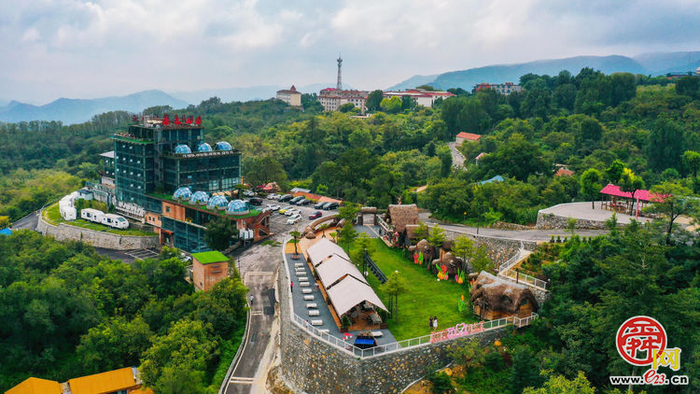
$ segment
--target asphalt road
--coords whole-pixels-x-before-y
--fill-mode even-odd
[[[226,394],[264,393],[267,374],[276,353],[277,343],[275,339],[278,331],[279,324],[275,315],[275,294],[276,272],[282,261],[282,244],[277,246],[257,244],[235,256],[236,264],[246,285],[250,290],[249,295],[253,295],[254,299],[252,304],[248,329],[248,336],[244,340],[242,352],[224,392]],[[297,225],[285,224],[289,217],[272,211],[271,218],[271,232],[275,234],[270,240],[282,243],[296,227],[301,232],[309,223],[308,215],[317,210],[310,206],[297,207],[302,213],[302,218]],[[290,205],[265,199],[263,206],[270,204],[277,204],[284,208]],[[321,211],[326,216],[335,211]]]
[[[447,144],[450,149],[452,155],[453,161],[453,167],[460,168],[464,168],[465,157],[463,155],[456,147],[456,142],[451,142]]]
[[[36,211],[16,221],[11,227],[12,230],[27,229],[32,230],[36,230],[38,223],[40,211]]]

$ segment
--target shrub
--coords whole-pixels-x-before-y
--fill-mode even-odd
[[[434,372],[428,376],[428,380],[432,383],[433,387],[432,392],[438,394],[453,392],[454,388],[451,377],[444,372]]]

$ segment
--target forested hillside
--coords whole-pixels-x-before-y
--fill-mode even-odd
[[[63,382],[71,378],[129,366],[140,366],[145,383],[159,392],[172,392],[170,388],[180,386],[183,392],[203,392],[203,388],[212,385],[215,393],[224,375],[215,375],[224,349],[231,348],[230,339],[240,337],[240,331],[245,325],[246,289],[238,277],[229,278],[217,284],[212,291],[194,293],[193,287],[184,280],[186,263],[180,260],[178,251],[165,248],[158,258],[139,261],[133,265],[107,259],[97,254],[91,247],[75,242],[61,243],[27,230],[21,230],[10,236],[0,237],[0,324],[0,391],[6,390],[31,376]],[[227,354],[223,369],[224,374],[234,354]]]

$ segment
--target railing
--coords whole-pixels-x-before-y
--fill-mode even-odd
[[[375,346],[367,349],[361,349],[346,341],[336,337],[328,333],[321,331],[296,314],[292,314],[292,321],[301,328],[305,329],[323,341],[347,353],[360,358],[367,358],[406,350],[435,343],[473,336],[483,332],[497,329],[511,324],[520,328],[528,325],[539,316],[535,313],[525,318],[519,318],[514,316],[478,323],[479,329],[464,335],[452,338],[446,338],[444,334],[445,330],[423,336],[382,345]]]
[[[377,221],[380,227],[383,229],[385,233],[392,233],[393,231],[392,227],[387,223],[379,216],[377,216]]]
[[[525,250],[521,240],[521,246],[517,253],[499,267],[498,276],[504,277],[526,285],[533,286],[545,290],[547,286],[547,282],[527,274],[512,270],[512,267],[527,257],[531,252]]]
[[[372,272],[379,281],[381,285],[387,282],[387,277],[383,272],[370,257],[366,250],[365,249],[364,256],[364,260],[367,264]]]

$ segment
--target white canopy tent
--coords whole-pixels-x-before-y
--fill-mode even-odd
[[[316,271],[325,289],[328,290],[332,288],[337,281],[348,275],[353,277],[366,284],[367,282],[355,265],[343,258],[337,255],[332,255],[331,257],[323,261],[324,262],[316,267]]]
[[[333,255],[337,255],[349,261],[350,259],[342,248],[327,238],[323,238],[307,249],[307,254],[311,263],[316,267],[326,259]]]
[[[388,312],[386,307],[372,289],[369,285],[349,275],[343,279],[332,287],[327,293],[338,315],[341,316],[346,313],[354,307],[359,304],[366,301]]]

